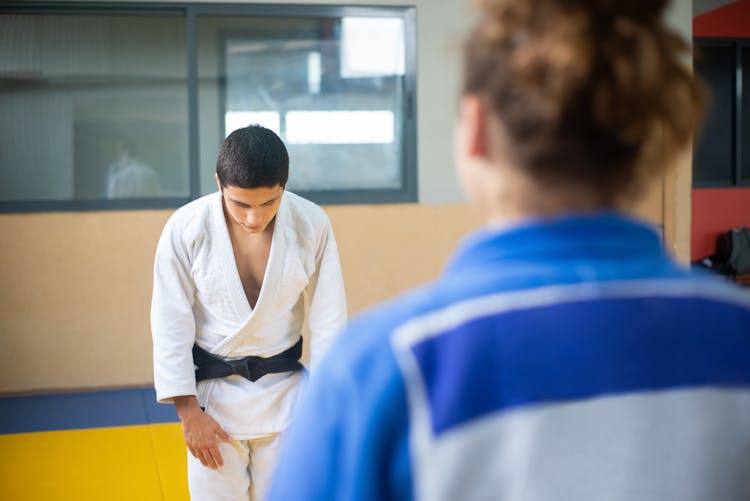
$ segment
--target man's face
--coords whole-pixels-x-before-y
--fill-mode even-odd
[[[254,234],[263,232],[273,220],[279,208],[284,190],[283,186],[277,185],[273,187],[243,188],[232,186],[220,186],[226,211],[234,223],[238,224],[245,232]]]

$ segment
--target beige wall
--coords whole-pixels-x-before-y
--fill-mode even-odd
[[[150,299],[152,262],[157,240],[170,211],[68,213],[0,216],[0,257],[0,392],[137,385],[151,383],[151,345],[148,320]],[[372,304],[435,277],[460,236],[478,223],[464,205],[423,206],[417,205],[393,206],[340,206],[327,208],[339,242],[350,313],[355,313]]]
[[[0,257],[0,393],[138,385],[151,383],[151,346],[148,317],[150,300],[152,261],[158,236],[171,211],[64,213],[0,216]],[[327,207],[339,244],[350,312],[356,313],[377,302],[437,277],[451,252],[462,235],[478,226],[478,217],[464,204]],[[649,196],[639,205],[638,212],[657,223],[661,222],[661,185],[656,184]]]
[[[663,208],[664,228],[665,238],[668,243],[668,247],[675,257],[684,262],[690,261],[691,222],[692,151],[688,150],[678,158],[674,167],[665,177],[664,183]],[[678,0],[674,0],[671,5],[667,14],[667,21],[683,38],[692,41],[693,2]],[[686,64],[692,64],[689,56]]]

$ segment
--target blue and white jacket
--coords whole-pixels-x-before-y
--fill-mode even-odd
[[[614,213],[527,222],[513,228],[475,233],[462,244],[440,280],[377,308],[355,320],[320,365],[293,421],[270,497],[271,501],[396,499],[540,501],[544,500],[737,501],[750,499],[750,294],[712,277],[696,277],[669,259],[653,229]]]

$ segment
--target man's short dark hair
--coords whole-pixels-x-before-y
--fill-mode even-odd
[[[221,186],[234,186],[242,188],[273,187],[278,185],[285,186],[288,178],[289,166],[289,159],[287,150],[279,136],[272,131],[259,125],[252,125],[233,131],[224,141],[220,149],[217,162],[216,172]]]

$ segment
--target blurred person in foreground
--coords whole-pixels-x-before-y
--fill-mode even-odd
[[[483,0],[479,20],[465,45],[465,71],[455,136],[455,159],[461,186],[484,220],[484,227],[461,243],[439,280],[357,318],[327,355],[294,419],[271,491],[270,500],[541,500],[738,501],[750,499],[750,296],[714,278],[693,276],[666,254],[656,229],[623,214],[620,209],[650,181],[661,176],[690,141],[702,111],[703,93],[679,59],[686,46],[662,21],[667,1],[563,0]]]

